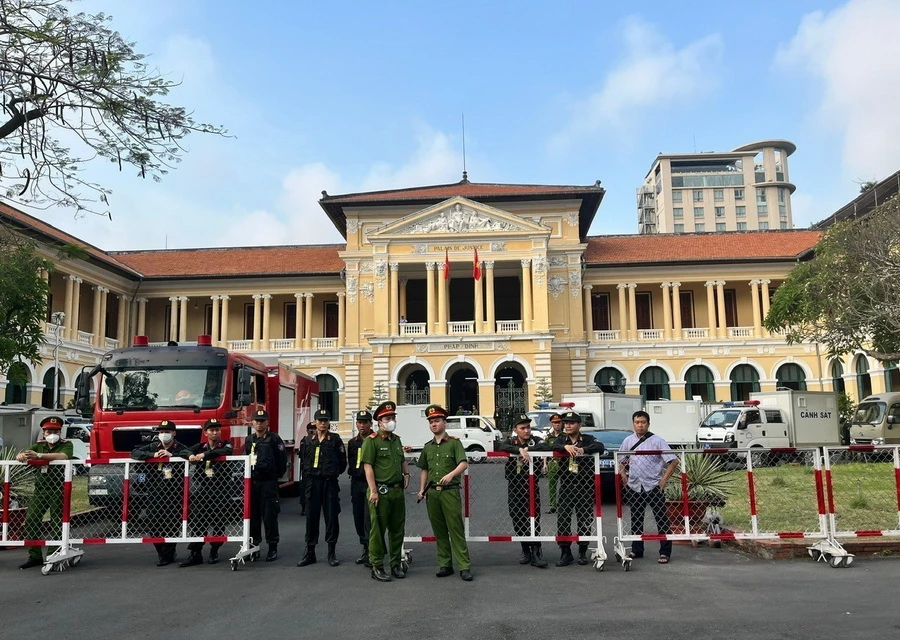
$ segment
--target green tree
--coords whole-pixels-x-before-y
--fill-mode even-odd
[[[43,321],[47,318],[48,284],[41,275],[40,270],[51,270],[53,265],[38,254],[34,243],[22,240],[0,227],[0,371],[8,371],[11,364],[20,360],[27,360],[33,363],[40,362],[40,348],[45,342]]]
[[[373,388],[372,394],[368,402],[368,408],[372,411],[383,402],[387,401],[389,397],[389,394],[386,386],[384,382],[376,382]]]
[[[860,350],[879,361],[886,362],[900,359],[900,314],[896,311],[900,296],[900,199],[895,197],[880,205],[864,218],[837,223],[828,230],[816,248],[813,259],[797,264],[776,292],[764,325],[771,331],[784,331],[788,342],[815,341],[824,344],[832,355],[838,355]]]
[[[540,403],[553,401],[553,395],[551,383],[547,378],[541,378],[537,380],[537,385],[535,391],[535,402],[533,408],[538,410],[540,407]]]
[[[183,151],[182,140],[191,132],[224,134],[222,127],[197,122],[185,108],[161,101],[177,83],[162,76],[123,36],[110,28],[110,16],[70,12],[68,7],[79,0],[0,0],[0,95],[3,101],[0,116],[0,197],[37,207],[66,206],[97,213],[111,191],[80,176],[81,167],[97,157],[119,165],[134,167],[138,175],[158,180],[178,162]]]

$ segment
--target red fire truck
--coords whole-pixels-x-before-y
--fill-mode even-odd
[[[89,457],[95,459],[128,457],[135,447],[156,438],[154,428],[163,419],[172,420],[177,426],[176,439],[189,447],[204,438],[202,426],[209,418],[218,418],[223,424],[222,437],[232,441],[236,452],[240,452],[252,426],[251,416],[257,409],[266,409],[270,416],[270,429],[282,437],[288,451],[288,468],[281,485],[283,491],[293,492],[298,487],[299,473],[294,447],[305,433],[305,428],[318,404],[318,385],[314,379],[283,365],[268,365],[244,354],[213,346],[210,335],[200,335],[196,344],[150,345],[147,336],[135,336],[133,346],[111,351],[103,355],[99,364],[81,377],[81,387],[75,391],[82,401],[81,412],[90,413],[90,380],[96,381]],[[121,488],[99,471],[89,476],[89,496],[92,504],[104,505],[121,499]]]

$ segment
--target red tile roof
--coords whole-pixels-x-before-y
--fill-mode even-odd
[[[725,262],[742,262],[788,260],[798,259],[812,249],[822,237],[823,232],[806,230],[771,231],[613,236],[597,236],[587,238],[588,247],[585,252],[585,260],[588,265],[601,266],[654,263]]]
[[[137,276],[136,272],[131,268],[100,249],[47,223],[14,208],[0,201],[0,220],[6,220],[26,234],[32,237],[36,237],[63,245],[75,245],[84,250],[92,261],[100,262],[129,276]]]
[[[308,275],[338,273],[344,268],[344,262],[337,254],[346,248],[341,244],[311,245],[199,249],[112,252],[113,256],[149,278],[218,277],[285,275]]]

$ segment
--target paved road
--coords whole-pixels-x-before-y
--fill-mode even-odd
[[[82,565],[65,573],[42,576],[37,568],[21,573],[14,568],[25,558],[22,550],[0,551],[0,621],[3,638],[58,637],[78,639],[188,637],[194,640],[209,638],[448,638],[575,638],[604,636],[615,638],[851,638],[897,637],[900,626],[895,599],[900,565],[892,558],[860,559],[849,569],[834,569],[810,560],[766,561],[725,550],[677,545],[670,565],[658,567],[651,557],[636,561],[632,572],[624,573],[611,559],[603,573],[579,566],[541,570],[517,565],[518,545],[502,543],[472,544],[475,582],[463,583],[457,576],[437,580],[433,544],[414,545],[414,562],[408,579],[380,585],[352,561],[358,554],[349,506],[345,504],[338,554],[345,563],[335,569],[322,562],[300,570],[295,565],[302,553],[303,521],[293,499],[283,501],[281,558],[276,563],[254,563],[235,573],[226,564],[179,569],[176,565],[157,569],[153,547],[141,545],[88,547]],[[603,526],[611,544],[615,520],[609,518]],[[558,552],[551,548],[547,555],[554,561]],[[229,611],[227,618],[213,612]]]

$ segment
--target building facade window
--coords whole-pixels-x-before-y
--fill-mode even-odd
[[[740,205],[735,207],[736,217],[741,218],[746,216],[746,206],[742,205]]]
[[[682,196],[682,191],[678,190],[673,190],[672,193],[672,201],[675,202],[682,202],[683,194]]]
[[[678,224],[674,224],[674,233],[683,233],[684,231],[684,225],[685,224],[682,223]]]
[[[722,189],[715,189],[714,192],[714,200],[717,201],[724,201],[724,190]]]
[[[840,360],[834,360],[831,367],[832,383],[833,391],[840,393],[845,393],[845,382],[843,378],[844,372],[843,366]]]
[[[716,223],[716,231],[718,232],[722,232],[726,231],[726,223]]]
[[[780,229],[784,230],[788,229],[788,225],[787,221],[783,220],[781,221],[780,222]]]
[[[737,222],[737,229],[738,231],[742,231],[747,230],[747,223],[745,222]]]
[[[673,218],[679,219],[683,218],[683,208],[681,207],[675,207],[677,208],[673,208]]]
[[[299,336],[296,335],[296,328],[297,306],[296,302],[288,302],[284,304],[284,311],[283,315],[284,319],[283,334],[284,338],[289,339],[295,339]]]
[[[694,190],[693,191],[693,201],[696,202],[703,202],[703,190],[700,190],[696,189]]]
[[[723,206],[716,206],[714,210],[715,212],[715,217],[720,218],[725,217],[725,207]]]
[[[705,224],[703,223],[699,223],[695,224],[695,230],[697,233],[701,233],[705,232]]]
[[[769,223],[766,221],[761,220],[760,222],[759,220],[759,230],[768,230],[769,228]]]
[[[597,331],[607,331],[611,329],[610,314],[610,301],[608,293],[591,294],[591,309],[593,329]]]
[[[786,388],[798,391],[806,391],[807,389],[805,374],[802,368],[796,364],[791,363],[780,366],[776,373],[776,388]]]
[[[703,207],[694,207],[694,217],[697,218],[703,218],[705,214],[704,209]]]
[[[735,367],[732,371],[730,376],[731,384],[731,401],[748,401],[750,393],[760,391],[759,378],[758,373],[754,367],[748,364],[742,364]]]
[[[712,373],[706,366],[700,365],[693,365],[685,374],[685,396],[688,400],[696,397],[700,397],[702,402],[710,402],[715,401],[715,393],[714,378]]]
[[[864,356],[859,356],[855,365],[857,387],[858,399],[861,401],[868,396],[872,394],[872,387],[867,358]]]
[[[669,377],[663,369],[655,366],[651,366],[644,370],[640,376],[640,384],[641,394],[645,401],[651,400],[670,399]]]
[[[734,199],[737,201],[743,201],[744,199],[744,190],[743,188],[739,188],[734,190]]]

